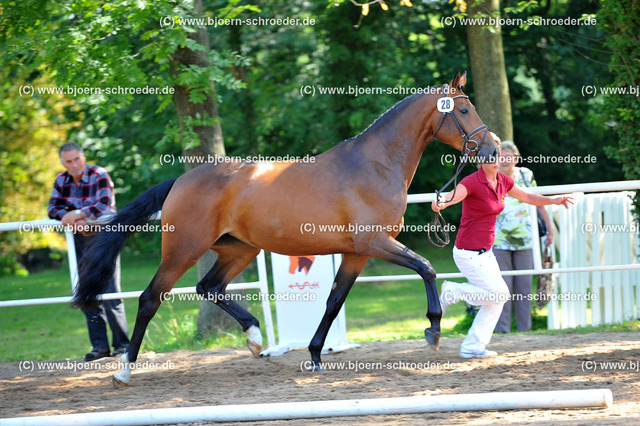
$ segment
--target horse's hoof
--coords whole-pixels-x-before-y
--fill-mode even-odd
[[[254,325],[246,329],[247,338],[246,342],[247,346],[255,358],[259,358],[262,350],[262,335],[258,326]]]
[[[428,344],[433,350],[437,352],[439,350],[440,338],[440,332],[436,332],[431,330],[431,329],[426,328],[424,332],[425,334],[425,338]]]
[[[119,388],[128,387],[129,384],[119,379],[114,375],[112,381],[114,388]]]
[[[248,348],[251,352],[255,359],[256,358],[260,358],[260,354],[262,350],[262,346],[253,341],[247,338],[246,343]]]

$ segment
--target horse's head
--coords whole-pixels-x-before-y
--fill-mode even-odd
[[[443,87],[443,93],[437,101],[437,109],[433,121],[435,130],[433,137],[459,150],[464,154],[468,151],[470,156],[477,156],[480,162],[493,162],[499,154],[499,144],[491,135],[477,113],[475,108],[463,91],[467,81],[466,72],[461,76],[458,71],[451,82]]]

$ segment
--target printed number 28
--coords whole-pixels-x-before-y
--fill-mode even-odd
[[[452,111],[454,107],[454,103],[452,98],[448,97],[443,97],[439,99],[438,98],[437,107],[438,111],[441,112],[450,112]]]

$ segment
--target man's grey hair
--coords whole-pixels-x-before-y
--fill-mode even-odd
[[[74,142],[68,142],[64,144],[59,148],[59,155],[62,160],[62,154],[63,152],[74,151],[78,151],[82,156],[84,153],[83,149],[81,146]]]

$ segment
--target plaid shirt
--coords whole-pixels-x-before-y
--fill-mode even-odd
[[[80,209],[90,218],[95,219],[105,214],[116,213],[116,208],[113,182],[104,168],[93,165],[86,164],[80,181],[77,185],[70,174],[66,171],[61,173],[56,177],[48,208],[48,216],[53,219],[61,219],[69,211]]]

